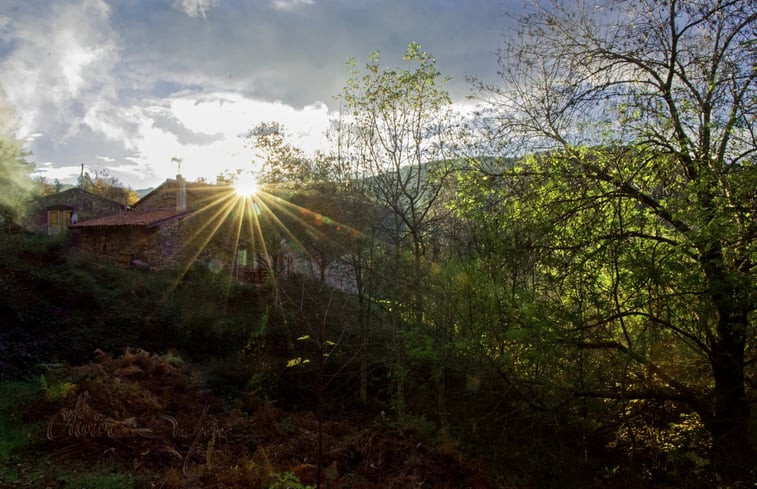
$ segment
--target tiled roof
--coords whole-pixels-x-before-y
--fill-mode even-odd
[[[185,182],[187,199],[186,203],[190,207],[203,204],[228,194],[234,194],[233,187],[227,184],[214,184],[195,182]],[[154,199],[158,196],[161,207],[167,207],[175,204],[177,195],[178,182],[174,179],[167,179],[161,184],[143,196],[140,200],[133,204],[134,209],[138,209],[155,203]]]
[[[128,226],[143,227],[153,227],[161,224],[164,222],[180,218],[188,214],[190,211],[178,211],[173,208],[160,208],[162,209],[130,210],[116,214],[97,218],[69,225],[70,228],[105,227],[124,227]]]

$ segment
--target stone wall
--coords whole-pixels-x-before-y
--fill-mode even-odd
[[[174,180],[167,180],[163,184],[142,198],[134,207],[137,208],[147,209],[170,208],[176,208],[177,192],[177,182]]]
[[[183,245],[185,238],[182,233],[184,226],[182,221],[178,220],[163,225],[158,228],[155,237],[155,244],[146,255],[146,262],[153,268],[163,270],[179,269],[186,264],[187,258],[185,250]]]
[[[157,230],[138,227],[92,227],[90,228],[74,228],[74,240],[79,250],[91,258],[121,266],[127,267],[135,260],[142,260],[146,250],[153,248],[152,244],[156,241]]]
[[[96,260],[120,266],[127,267],[134,264],[135,260],[142,266],[155,270],[168,270],[179,269],[186,265],[187,261],[192,255],[189,249],[183,246],[184,238],[182,234],[183,228],[181,220],[150,228],[141,226],[97,227],[74,228],[74,239],[79,250],[84,254]]]
[[[123,204],[96,195],[78,188],[74,188],[65,191],[45,196],[36,200],[29,210],[28,216],[24,226],[28,230],[39,233],[46,233],[48,224],[47,219],[47,209],[64,207],[69,208],[76,213],[79,222],[94,218],[115,214],[126,209]]]

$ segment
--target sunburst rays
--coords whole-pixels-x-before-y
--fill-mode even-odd
[[[182,266],[170,289],[166,291],[166,299],[173,292],[195,263],[204,262],[215,253],[221,254],[222,265],[217,271],[228,271],[227,292],[238,275],[237,257],[240,249],[247,249],[254,264],[260,264],[259,257],[265,262],[269,278],[275,288],[279,270],[273,270],[277,256],[296,249],[306,257],[311,257],[308,248],[303,241],[305,235],[311,243],[320,243],[337,248],[345,246],[346,239],[362,235],[359,231],[328,216],[296,204],[280,196],[284,191],[274,186],[262,187],[255,182],[246,184],[240,192],[236,186],[210,186],[194,190],[199,196],[192,205],[193,211],[183,222],[182,244],[171,258],[181,258]],[[297,223],[298,230],[290,229],[286,222]]]

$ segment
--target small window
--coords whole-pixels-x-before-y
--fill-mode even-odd
[[[248,258],[247,249],[239,249],[237,252],[237,265],[242,267],[246,267],[248,263]]]

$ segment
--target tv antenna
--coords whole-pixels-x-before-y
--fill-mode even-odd
[[[177,174],[181,175],[181,166],[183,159],[183,158],[176,157],[172,157],[171,160],[171,161],[176,163],[177,165]]]

